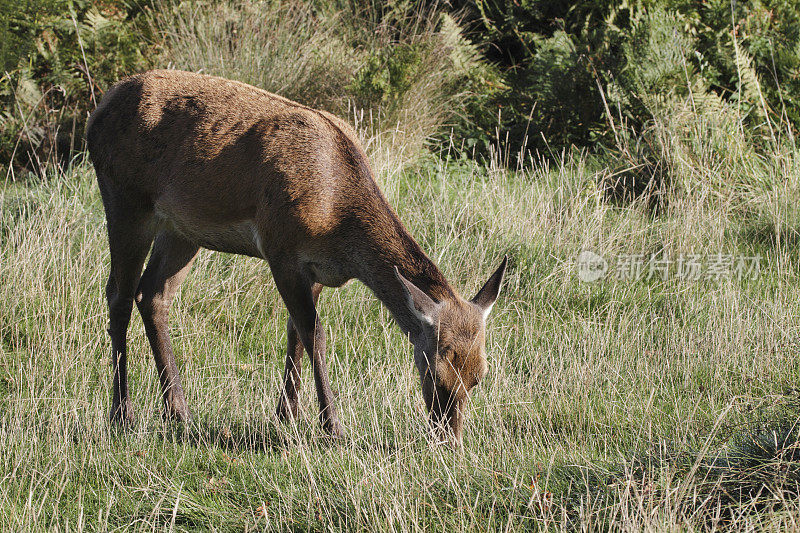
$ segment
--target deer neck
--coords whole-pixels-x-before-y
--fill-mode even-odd
[[[409,280],[434,300],[440,302],[457,298],[456,294],[438,268],[406,230],[395,214],[390,210],[388,224],[375,224],[366,232],[369,237],[364,242],[366,252],[362,256],[362,272],[358,277],[391,312],[404,334],[417,335],[420,323],[417,318],[408,308],[403,286],[394,271],[395,265],[405,278]]]

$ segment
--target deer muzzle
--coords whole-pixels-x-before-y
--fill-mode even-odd
[[[429,421],[435,438],[439,441],[446,441],[455,447],[460,447],[463,441],[463,415],[464,399],[438,384],[434,380],[429,373],[423,379],[423,394],[429,414]]]

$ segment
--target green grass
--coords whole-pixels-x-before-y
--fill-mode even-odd
[[[506,283],[488,325],[489,375],[472,394],[462,451],[430,443],[411,349],[378,301],[359,283],[323,292],[319,307],[328,335],[331,378],[348,439],[334,445],[321,436],[311,380],[305,367],[301,419],[296,426],[276,424],[272,418],[282,371],[286,314],[264,261],[203,251],[173,306],[171,328],[187,395],[197,422],[186,428],[162,424],[158,383],[141,321],[135,312],[129,337],[133,399],[140,423],[127,433],[109,428],[110,376],[104,288],[109,263],[103,213],[92,170],[85,162],[41,182],[8,184],[0,197],[0,529],[249,530],[361,529],[365,530],[672,529],[792,529],[800,527],[798,428],[800,377],[800,273],[798,173],[786,159],[787,172],[710,202],[705,195],[675,196],[657,217],[638,205],[616,207],[605,202],[584,159],[556,165],[534,164],[515,174],[494,165],[432,161],[405,172],[380,176],[381,185],[407,226],[462,294],[471,297],[506,252],[512,258]],[[636,253],[761,254],[761,273],[757,280],[607,280],[589,285],[578,280],[572,261],[585,248],[610,258]]]

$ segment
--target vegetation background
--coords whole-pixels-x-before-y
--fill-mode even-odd
[[[348,1],[0,0],[0,281],[0,529],[414,530],[445,529],[800,529],[798,428],[800,377],[800,175],[795,137],[800,119],[800,3],[793,1],[640,1],[450,0]],[[357,284],[323,294],[320,306],[328,329],[332,377],[350,438],[333,446],[319,434],[310,382],[304,389],[305,416],[296,427],[272,422],[283,357],[285,312],[262,261],[203,252],[173,309],[173,334],[196,424],[186,427],[165,426],[160,419],[157,381],[140,321],[134,319],[130,336],[134,398],[141,424],[122,434],[107,426],[109,368],[103,293],[108,261],[102,207],[81,140],[85,119],[110,85],[125,75],[152,67],[187,69],[238,79],[347,118],[358,129],[382,187],[406,224],[457,287],[471,295],[505,252],[512,258],[507,282],[489,325],[490,375],[473,397],[464,450],[454,451],[430,443],[409,348],[373,296]],[[574,260],[582,250],[593,250],[611,262],[610,276],[591,285],[578,280]],[[659,261],[696,256],[705,269],[700,279],[652,275]],[[733,267],[741,257],[759,257],[757,276],[740,276]],[[643,257],[641,276],[617,276],[622,259]],[[732,261],[729,270],[710,276],[712,262]]]

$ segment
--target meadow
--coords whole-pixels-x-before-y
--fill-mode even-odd
[[[797,9],[791,1],[739,2],[582,3],[561,13],[547,11],[553,2],[418,1],[362,4],[345,0],[188,2],[25,0],[1,8],[0,93],[0,531],[248,531],[799,530],[800,522],[800,156],[796,140],[800,101]],[[123,431],[109,425],[111,354],[104,289],[110,267],[103,208],[82,140],[83,121],[107,88],[122,76],[151,67],[185,69],[237,79],[335,113],[356,126],[382,189],[410,231],[462,296],[471,297],[506,254],[510,260],[503,288],[487,324],[488,375],[469,397],[463,448],[454,449],[431,440],[412,349],[384,307],[360,282],[323,291],[318,308],[328,335],[328,365],[346,438],[332,443],[321,431],[308,363],[304,369],[299,422],[279,424],[274,417],[284,362],[286,313],[264,261],[202,250],[171,309],[171,334],[194,422],[185,426],[163,421],[158,379],[141,320],[135,310],[128,337],[130,377],[137,424]],[[578,257],[603,258],[606,275],[590,282]]]
[[[520,168],[435,157],[402,171],[378,173],[378,181],[412,233],[463,295],[472,295],[505,253],[511,261],[505,285],[488,325],[489,375],[471,395],[463,449],[455,450],[430,440],[411,348],[375,297],[358,282],[323,292],[319,307],[329,339],[329,368],[347,438],[334,444],[324,437],[317,420],[312,381],[305,368],[301,418],[295,426],[273,420],[284,355],[286,314],[264,261],[203,251],[172,308],[172,333],[194,422],[186,427],[162,422],[158,381],[141,322],[135,311],[129,338],[132,390],[139,423],[127,432],[109,427],[110,349],[103,289],[109,265],[103,211],[92,168],[84,159],[41,180],[7,184],[0,193],[0,510],[0,530],[364,530],[675,529],[785,530],[800,527],[798,430],[800,377],[797,354],[800,307],[797,170],[784,158],[779,182],[764,174],[747,193],[675,195],[656,216],[645,203],[613,204],[597,188],[602,173],[583,159],[566,158],[557,163],[531,160]],[[636,254],[699,255],[704,274],[694,280],[679,276],[673,267],[665,277],[614,275],[620,260]],[[609,275],[591,284],[579,280],[574,259],[588,249],[610,260]],[[740,277],[733,268],[717,278],[709,273],[713,254],[760,258],[758,271]]]

